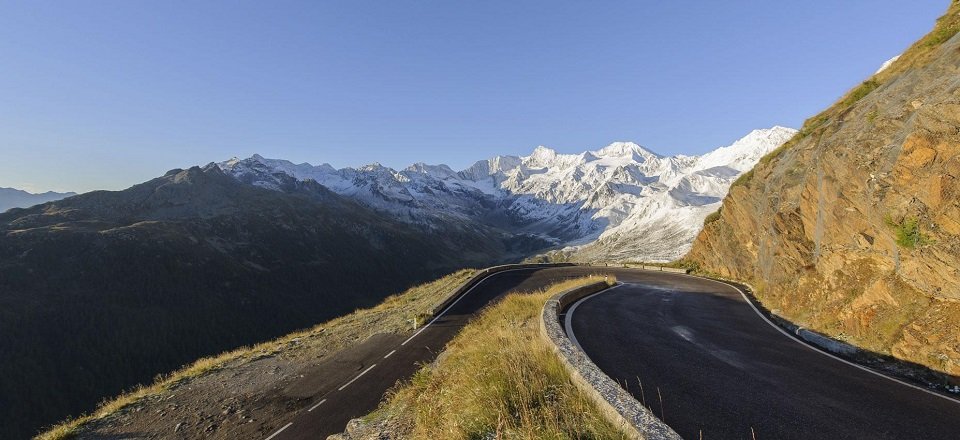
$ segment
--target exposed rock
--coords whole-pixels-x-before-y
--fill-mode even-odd
[[[929,36],[907,51],[904,56],[831,108],[811,120],[786,147],[761,161],[750,177],[733,186],[722,207],[719,219],[705,226],[687,258],[705,271],[750,282],[757,287],[760,300],[792,321],[882,354],[889,354],[955,376],[960,372],[960,135],[960,36],[941,42]],[[960,5],[956,0],[932,37],[956,30]]]
[[[398,433],[390,424],[390,418],[381,418],[377,420],[368,422],[361,419],[353,419],[349,421],[343,433],[335,434],[328,437],[327,440],[397,440],[407,438],[402,434]]]
[[[766,154],[784,143],[797,132],[793,129],[778,126],[753,131],[732,144],[700,156],[660,156],[631,142],[616,142],[599,150],[565,155],[540,145],[526,157],[502,156],[479,162],[458,173],[446,166],[419,163],[399,171],[377,164],[337,170],[326,164],[316,166],[254,156],[247,159],[232,159],[216,165],[240,182],[280,191],[289,186],[291,177],[302,181],[315,181],[334,192],[392,216],[396,219],[446,235],[441,231],[466,230],[489,238],[478,243],[505,241],[513,244],[511,251],[552,251],[539,258],[563,261],[673,261],[685,253],[702,226],[705,217],[716,210],[731,183]]]

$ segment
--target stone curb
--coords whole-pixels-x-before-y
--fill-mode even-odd
[[[653,265],[640,263],[574,263],[579,266],[590,267],[609,267],[616,268],[618,267],[643,270],[687,274],[691,273],[690,269],[684,268],[674,268],[657,265]]]
[[[631,439],[660,440],[682,440],[679,436],[611,378],[607,376],[568,338],[560,324],[559,314],[566,306],[594,293],[604,290],[610,287],[606,282],[598,282],[588,285],[571,289],[553,296],[544,306],[541,317],[541,336],[555,351],[569,373],[575,385],[588,395],[599,407],[605,418],[618,427]]]

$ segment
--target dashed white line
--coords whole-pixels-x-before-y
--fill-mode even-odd
[[[487,279],[495,275],[502,273],[525,270],[529,270],[532,268],[517,268],[496,272],[488,275],[480,280],[441,312],[431,319],[431,321],[402,343],[400,345],[404,345],[424,331],[438,319],[444,315],[461,300],[471,292],[475,288],[483,283]],[[365,374],[374,368],[378,364],[373,364],[350,381],[338,388],[338,391],[341,391],[353,383]],[[294,423],[290,422],[269,436],[264,440],[271,440],[289,427]],[[324,399],[308,409],[308,413],[312,411],[328,400]],[[388,358],[398,350],[395,349],[384,356],[384,359]]]
[[[323,399],[313,406],[306,411],[311,412],[318,407],[324,403],[328,399]]]
[[[418,331],[400,344],[401,346],[405,345],[425,330],[437,320],[444,315],[461,300],[469,294],[470,292],[489,278],[502,273],[517,271],[530,270],[535,268],[521,268],[505,270],[490,274],[480,280],[473,286],[465,292],[458,298],[441,312],[434,317],[429,323],[425,325]]]
[[[277,436],[278,435],[283,431],[292,425],[292,421],[281,428],[265,439],[266,440],[270,440]]]
[[[338,389],[338,391],[341,391],[353,383],[357,380],[376,366],[378,364],[373,364],[350,381],[345,384]]]

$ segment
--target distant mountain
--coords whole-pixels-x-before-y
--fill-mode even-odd
[[[301,181],[313,180],[335,192],[408,223],[444,230],[454,223],[458,227],[538,237],[553,244],[555,257],[589,260],[670,260],[682,256],[689,248],[705,217],[718,208],[731,183],[768,153],[784,143],[797,132],[791,128],[777,127],[754,131],[731,145],[703,155],[663,157],[631,142],[617,142],[599,150],[575,154],[560,154],[546,147],[537,147],[528,157],[500,156],[479,162],[459,172],[447,166],[419,163],[399,171],[376,164],[339,170],[327,164],[316,166],[255,156],[241,160],[236,158],[220,163],[219,167],[241,182],[268,189],[278,189],[278,182],[290,176]]]
[[[66,193],[48,192],[36,194],[13,188],[6,188],[0,187],[0,213],[4,212],[12,208],[24,208],[52,201],[58,200],[76,195],[76,193],[70,192]]]
[[[547,244],[530,240],[528,249],[511,238],[468,230],[446,230],[444,235],[395,220],[315,183],[277,175],[270,190],[238,182],[215,166],[172,171],[161,177],[119,192],[98,191],[0,215],[0,367],[0,438],[26,438],[45,425],[93,409],[97,401],[197,358],[275,337],[375,303],[413,284],[465,266],[485,266],[541,248]]]
[[[199,357],[284,334],[379,301],[411,284],[464,266],[485,266],[550,252],[550,258],[613,260],[667,260],[685,253],[707,214],[716,210],[734,180],[795,133],[789,128],[757,130],[731,145],[701,156],[660,156],[634,143],[622,142],[579,154],[562,154],[541,146],[527,156],[497,156],[458,172],[445,165],[416,164],[399,171],[378,164],[338,170],[328,165],[299,164],[257,156],[175,171],[120,192],[98,191],[0,214],[0,335],[0,390],[0,438],[21,438],[68,415],[91,410],[97,401]]]

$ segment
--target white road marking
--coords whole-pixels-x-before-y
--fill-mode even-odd
[[[419,330],[410,337],[400,344],[402,346],[406,345],[411,340],[417,336],[433,323],[433,321],[432,321],[426,325]],[[439,317],[440,315],[436,316]]]
[[[489,274],[481,279],[438,314],[419,330],[406,340],[400,344],[402,346],[406,344],[425,330],[437,320],[447,313],[453,307],[476,288],[489,278],[499,274],[508,272],[530,270],[536,268],[525,268],[509,269]],[[350,381],[337,389],[341,391],[353,383],[376,366],[378,364],[373,364]],[[264,440],[271,440],[289,427],[294,423],[290,422],[269,436]],[[309,413],[324,403],[328,399],[323,399],[312,407],[308,409]],[[384,359],[388,358],[397,351],[396,349],[384,356]]]
[[[311,412],[318,407],[324,403],[328,399],[324,399],[322,400],[310,408],[309,407],[308,412]]]
[[[929,394],[945,399],[954,403],[960,403],[959,401],[952,397],[937,393],[905,381],[898,379],[849,361],[828,352],[815,347],[798,339],[793,335],[781,327],[774,323],[756,307],[743,290],[733,284],[708,278],[685,274],[677,274],[685,276],[709,281],[736,289],[750,306],[763,320],[793,341],[811,350],[882,378],[884,378]]]
[[[357,380],[376,366],[378,364],[373,364],[350,381],[345,384],[338,389],[338,391],[341,391],[353,383]]]
[[[278,435],[283,431],[292,425],[292,421],[281,428],[265,439],[266,440],[270,440],[277,436]]]
[[[521,271],[535,269],[542,269],[540,268],[528,268],[511,269],[497,272],[490,274],[481,279],[473,286],[469,289],[437,315],[427,324],[406,340],[400,344],[401,346],[405,345],[425,330],[437,320],[444,315],[461,300],[469,294],[474,289],[480,285],[486,280],[491,277],[500,274],[515,271]]]
[[[565,329],[568,337],[578,350],[584,351],[582,347],[579,343],[573,331],[572,324],[572,317],[575,310],[581,303],[595,296],[618,288],[625,284],[618,282],[616,285],[592,294],[580,299],[567,309],[565,319]]]

